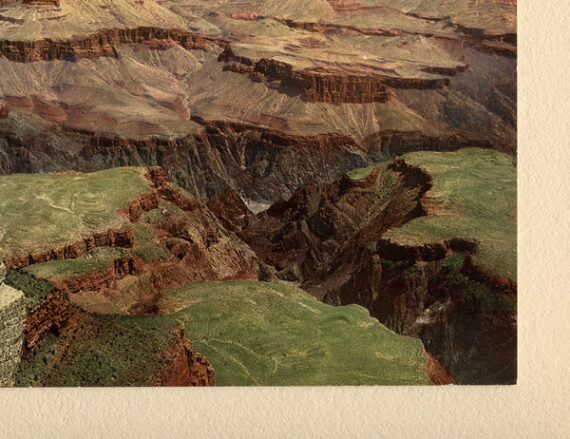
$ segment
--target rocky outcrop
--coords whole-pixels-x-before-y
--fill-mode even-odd
[[[4,104],[0,104],[0,119],[7,118],[9,114],[9,108],[7,104],[3,103]]]
[[[60,291],[66,294],[73,294],[85,291],[92,291],[102,295],[107,291],[116,287],[119,280],[130,275],[140,275],[144,270],[144,263],[141,257],[134,256],[127,256],[115,259],[110,267],[106,270],[102,272],[93,272],[73,277],[51,281]]]
[[[426,351],[427,369],[429,378],[431,383],[435,385],[447,385],[455,383],[453,379],[447,372],[439,362],[430,354]]]
[[[10,386],[14,385],[14,380],[21,358],[24,339],[24,331],[26,323],[26,307],[23,293],[2,283],[3,279],[3,274],[0,278],[0,387]]]
[[[300,96],[308,102],[325,102],[334,104],[384,102],[390,98],[388,87],[412,89],[434,89],[441,88],[449,84],[449,80],[445,78],[424,79],[420,78],[411,78],[372,74],[353,75],[347,74],[338,74],[313,70],[294,70],[292,66],[283,62],[263,58],[256,62],[252,61],[245,57],[235,56],[229,45],[218,59],[226,62],[224,70],[249,75],[253,80],[265,82],[268,86],[276,89],[281,92],[291,96]],[[445,69],[446,73],[460,74],[466,70],[467,66],[460,66],[454,69]]]
[[[154,189],[153,191],[140,195],[133,200],[126,206],[118,210],[118,213],[124,216],[131,222],[136,222],[144,212],[150,211],[158,207],[159,201],[159,197],[157,192]]]
[[[24,4],[35,5],[46,5],[59,6],[60,4],[60,0],[22,0],[23,5]]]
[[[277,275],[284,280],[301,282],[301,287],[326,303],[333,305],[358,304],[367,308],[379,321],[398,333],[418,337],[422,340],[428,353],[428,367],[434,383],[484,384],[513,383],[516,379],[516,284],[489,274],[477,267],[472,256],[479,250],[475,240],[456,238],[415,245],[395,242],[384,236],[385,232],[421,216],[438,213],[427,195],[434,185],[431,176],[421,169],[398,159],[391,163],[381,177],[376,167],[364,178],[354,180],[344,177],[333,183],[305,187],[299,190],[287,201],[278,202],[256,217],[237,234],[257,252],[263,261],[277,270]]]
[[[185,336],[184,326],[180,326],[176,340],[167,349],[164,354],[169,361],[159,377],[157,384],[160,386],[166,386],[170,387],[175,386],[215,386],[215,374],[208,360],[193,350],[189,341]]]
[[[33,308],[28,310],[25,326],[25,346],[27,350],[33,350],[40,340],[46,333],[51,332],[58,334],[62,328],[66,325],[73,311],[68,299],[62,292],[56,290],[47,296],[47,298]]]
[[[378,252],[358,248],[356,240],[344,249],[335,260],[331,271],[319,281],[305,283],[303,287],[332,305],[346,305],[355,303],[365,307],[381,322],[398,333],[418,337],[422,340],[426,349],[449,373],[458,384],[496,384],[515,383],[516,377],[516,297],[510,290],[498,291],[486,284],[466,276],[464,267],[454,267],[449,261],[455,258],[462,259],[463,251],[469,252],[471,243],[458,241],[458,248],[445,242],[419,246],[413,250],[411,246],[386,246],[384,241],[377,243]]]
[[[418,150],[452,151],[467,146],[488,147],[511,153],[511,145],[486,138],[476,138],[464,132],[432,137],[420,132],[382,131],[358,141],[348,136],[337,133],[314,135],[293,135],[279,130],[228,121],[207,120],[193,115],[192,120],[203,125],[206,131],[200,134],[170,139],[159,138],[137,139],[105,136],[92,132],[62,131],[46,132],[45,136],[21,137],[22,126],[0,136],[0,174],[54,172],[69,170],[86,172],[120,166],[162,166],[170,180],[178,184],[195,196],[206,201],[230,186],[243,197],[254,201],[269,202],[290,197],[296,189],[304,185],[312,185],[339,178],[349,170],[365,166],[379,159]],[[67,149],[79,152],[66,153]]]
[[[67,40],[58,40],[46,39],[34,41],[22,41],[0,40],[0,53],[10,61],[23,62],[30,62],[56,60],[74,60],[86,58],[90,59],[102,57],[119,57],[118,46],[130,44],[143,44],[155,49],[164,50],[178,44],[186,49],[197,50],[205,50],[208,44],[213,44],[224,47],[227,43],[219,39],[182,30],[151,27],[140,27],[129,29],[109,29],[87,36],[77,36]]]
[[[110,230],[105,232],[94,234],[84,239],[57,249],[21,256],[14,257],[4,262],[6,266],[9,270],[20,269],[35,264],[59,260],[75,258],[82,256],[91,250],[98,247],[111,247],[132,248],[134,241],[134,231],[133,228],[124,230]]]
[[[208,209],[219,219],[227,230],[234,232],[242,230],[247,227],[254,215],[244,202],[234,190],[229,188],[224,191],[211,198],[207,204]]]
[[[285,280],[303,282],[325,275],[331,268],[339,251],[353,239],[359,243],[354,245],[357,253],[365,243],[377,240],[384,231],[405,221],[410,217],[422,214],[420,202],[421,194],[429,189],[431,182],[429,176],[421,173],[411,175],[392,187],[390,177],[381,178],[377,168],[373,167],[367,176],[359,181],[344,176],[332,183],[304,187],[295,192],[289,200],[276,202],[266,211],[259,215],[245,228],[237,234],[253,248],[263,261],[276,268],[279,275]]]

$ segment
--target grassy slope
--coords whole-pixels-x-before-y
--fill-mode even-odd
[[[512,280],[516,279],[516,221],[517,207],[516,184],[516,170],[508,156],[495,151],[476,148],[467,148],[456,152],[445,153],[431,152],[416,152],[407,154],[402,157],[407,163],[418,166],[427,172],[434,180],[433,188],[426,194],[431,204],[438,206],[434,214],[415,219],[399,228],[388,231],[385,236],[391,240],[405,244],[414,244],[427,243],[449,238],[458,237],[477,240],[480,247],[475,257],[478,264],[485,269]]]
[[[139,256],[146,262],[154,262],[169,259],[169,255],[157,241],[155,233],[149,225],[159,219],[161,215],[159,208],[149,212],[145,212],[134,226],[135,234],[135,242],[133,249],[109,248],[105,247],[97,248],[78,258],[53,261],[42,264],[37,264],[27,267],[22,271],[38,278],[56,281],[61,278],[67,278],[87,273],[104,272],[110,267],[115,259],[129,255]],[[168,205],[171,210],[175,207],[168,203],[161,203],[161,206]]]
[[[135,196],[149,191],[150,183],[144,177],[146,168],[118,168],[98,172],[83,174],[16,175],[0,177],[0,247],[6,260],[12,255],[43,251],[69,244],[94,233],[124,226],[127,221],[115,211],[121,207],[127,205]]]
[[[179,322],[183,322],[194,349],[207,357],[214,368],[218,385],[293,385],[428,384],[423,347],[419,340],[397,335],[381,325],[359,306],[331,307],[317,301],[299,289],[282,285],[257,282],[222,282],[193,284],[170,292],[169,303],[178,309],[160,316],[81,316],[71,345],[65,346],[64,337],[47,336],[33,354],[23,360],[18,380],[19,386],[128,386],[153,385],[153,380],[165,365],[164,350],[173,339]]]
[[[178,322],[170,317],[134,316],[102,316],[100,317],[84,317],[80,319],[73,341],[69,347],[63,345],[63,338],[57,338],[50,334],[45,338],[33,354],[23,360],[18,378],[18,386],[149,386],[154,384],[154,380],[163,368],[166,360],[163,353],[169,344],[175,339]]]
[[[107,270],[111,265],[114,259],[119,258],[125,254],[124,249],[102,247],[93,250],[87,254],[79,258],[55,261],[43,264],[38,264],[27,267],[24,271],[33,275],[39,278],[54,280],[63,277],[65,278],[84,273],[103,272]]]
[[[218,385],[323,385],[428,384],[423,348],[419,340],[396,335],[371,318],[365,309],[355,305],[344,307],[331,307],[319,302],[299,289],[282,285],[252,282],[227,282],[194,284],[169,292],[169,298],[180,309],[170,315],[184,323],[194,349],[206,356],[214,368]]]

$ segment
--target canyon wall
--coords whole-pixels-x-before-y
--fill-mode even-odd
[[[167,387],[180,386],[215,386],[216,383],[214,371],[207,359],[192,349],[190,342],[185,336],[184,326],[180,325],[177,338],[167,349],[165,354],[169,360],[168,364],[162,372],[158,379],[158,385]]]
[[[4,276],[4,268],[0,263],[0,387],[9,386],[14,385],[14,378],[20,362],[24,341],[24,333],[26,321],[26,306],[24,296],[22,292],[3,284]]]
[[[107,29],[91,35],[74,38],[70,40],[59,40],[45,39],[33,41],[22,41],[0,40],[0,53],[10,61],[23,62],[30,62],[56,60],[64,60],[91,59],[101,57],[119,57],[118,46],[128,44],[145,44],[155,49],[167,49],[177,44],[187,49],[205,50],[207,43],[223,45],[226,44],[214,38],[176,29],[166,29],[151,27],[141,27],[130,29]]]

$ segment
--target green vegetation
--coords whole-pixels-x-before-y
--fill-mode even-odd
[[[459,274],[463,266],[465,258],[464,254],[452,252],[447,258],[446,257],[443,263],[443,267],[448,270],[455,274]]]
[[[38,175],[13,175],[0,177],[0,245],[6,259],[14,255],[24,255],[30,252],[39,252],[62,246],[79,240],[91,234],[115,228],[123,227],[126,223],[126,219],[117,213],[118,209],[126,205],[136,196],[149,191],[151,183],[144,178],[146,168],[116,168],[98,172],[82,174],[73,173]]]
[[[142,247],[154,244],[155,238],[154,232],[151,226],[140,221],[135,224],[134,230],[135,234],[135,246]]]
[[[412,278],[416,277],[417,275],[421,273],[421,269],[415,264],[413,264],[406,268],[403,273],[406,276]]]
[[[207,357],[214,368],[218,385],[321,385],[428,384],[423,348],[420,340],[397,335],[384,327],[360,306],[333,307],[323,304],[297,288],[276,284],[257,282],[226,282],[193,284],[169,292],[168,296],[178,309],[171,316],[183,322],[194,349]]]
[[[363,245],[365,249],[366,249],[374,253],[375,252],[376,252],[377,247],[377,243],[374,241],[370,241],[372,242],[367,242]]]
[[[162,209],[158,208],[145,212],[144,212],[139,220],[141,222],[143,222],[149,224],[155,224],[160,221],[163,216]],[[160,199],[161,203],[164,201]],[[168,203],[163,203],[166,204],[170,204]]]
[[[516,301],[511,300],[493,293],[490,289],[483,284],[472,281],[466,278],[462,278],[467,287],[467,299],[473,307],[483,310],[498,313],[504,313],[511,314],[515,312]]]
[[[39,278],[54,280],[63,277],[70,277],[86,273],[102,272],[107,270],[112,264],[113,260],[121,257],[125,255],[126,251],[122,249],[101,247],[93,250],[81,257],[73,259],[68,259],[33,265],[24,269],[24,272],[31,274]]]
[[[299,289],[282,285],[257,282],[195,283],[169,292],[169,301],[176,308],[170,313],[158,316],[82,316],[72,346],[64,347],[60,338],[47,336],[33,353],[22,362],[18,385],[85,386],[151,385],[165,365],[164,351],[176,334],[177,327],[182,322],[195,350],[206,356],[215,370],[217,385],[372,385],[429,384],[423,347],[419,340],[397,335],[381,325],[360,306],[332,307],[319,302]]]
[[[43,386],[47,375],[48,367],[53,363],[56,358],[57,352],[61,345],[61,339],[49,331],[43,338],[39,344],[32,353],[22,359],[19,372],[16,380],[18,386],[26,387],[33,386]]]
[[[30,273],[15,271],[10,271],[5,280],[6,284],[23,292],[26,298],[29,307],[33,308],[47,298],[47,297],[55,288],[51,283],[43,279],[39,279]]]
[[[359,168],[351,171],[346,174],[349,178],[355,181],[361,181],[365,179],[369,176],[375,166],[377,168],[381,171],[385,171],[387,167],[390,162],[386,161],[384,162],[377,162],[367,167],[363,168]]]
[[[164,368],[166,359],[163,353],[175,336],[179,323],[168,316],[159,317],[147,316],[130,316],[90,317],[82,317],[71,348],[67,349],[61,345],[61,339],[49,335],[34,352],[22,362],[21,369],[18,379],[18,386],[148,386],[155,384],[154,380]],[[62,348],[67,354],[58,359]],[[56,369],[57,373],[50,373]]]
[[[392,261],[387,259],[381,258],[380,257],[379,261],[381,264],[383,266],[387,268],[393,268],[396,266],[395,262]]]
[[[162,261],[166,260],[170,258],[170,254],[165,250],[160,247],[156,246],[154,247],[142,247],[133,249],[132,254],[140,257],[146,262],[153,262]]]
[[[512,280],[516,279],[516,220],[517,208],[516,185],[516,170],[512,164],[510,157],[496,151],[476,148],[468,148],[455,152],[416,152],[407,154],[402,157],[407,163],[420,167],[433,178],[433,187],[427,194],[430,207],[429,215],[417,218],[399,228],[388,231],[384,236],[394,241],[408,245],[415,245],[457,237],[476,240],[480,246],[474,260],[483,268]]]

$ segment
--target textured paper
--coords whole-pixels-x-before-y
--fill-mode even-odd
[[[568,54],[570,46],[570,5],[567,0],[531,2],[523,0],[518,2],[519,18],[519,276],[518,283],[519,305],[519,380],[517,386],[422,388],[407,387],[303,388],[129,389],[0,389],[0,438],[296,438],[566,438],[570,437],[570,357],[568,353],[570,326],[570,245],[570,153],[570,103],[570,64]]]

